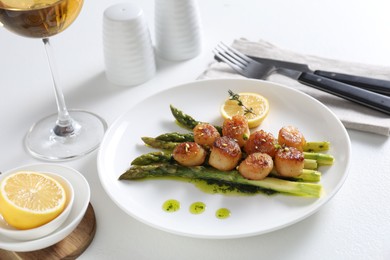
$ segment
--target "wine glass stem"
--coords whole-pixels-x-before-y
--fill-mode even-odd
[[[44,44],[47,57],[52,77],[55,94],[56,101],[57,105],[58,114],[56,123],[53,129],[53,133],[58,136],[63,137],[73,134],[75,130],[73,125],[73,121],[69,114],[65,102],[64,96],[61,88],[59,84],[59,79],[52,48],[50,44],[49,38],[43,38],[42,40]]]

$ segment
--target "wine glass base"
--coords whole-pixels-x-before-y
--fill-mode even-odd
[[[78,158],[91,152],[98,148],[107,128],[107,123],[99,116],[90,112],[81,110],[69,110],[70,117],[74,120],[73,127],[75,128],[75,132],[65,137],[55,135],[53,130],[57,118],[57,114],[49,115],[33,125],[28,132],[25,138],[25,146],[28,152],[33,156],[37,158],[52,161],[60,161]]]

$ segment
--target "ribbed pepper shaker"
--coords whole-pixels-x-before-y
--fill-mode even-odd
[[[103,28],[103,40],[106,71],[107,78],[112,82],[118,85],[125,85],[129,86],[141,84],[154,76],[156,71],[154,52],[148,27],[142,9],[137,5],[130,3],[120,3],[111,6],[106,9],[104,13]]]
[[[165,59],[178,61],[190,59],[195,57],[201,52],[201,30],[200,17],[196,0],[155,0],[155,29],[156,51],[159,56]]]

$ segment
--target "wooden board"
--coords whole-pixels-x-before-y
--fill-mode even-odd
[[[75,259],[83,253],[88,247],[92,241],[94,237],[96,230],[96,219],[94,210],[91,204],[89,204],[86,212],[83,218],[80,223],[72,233],[68,235],[65,239],[47,248],[39,250],[28,252],[15,252],[3,250],[0,249],[0,259],[19,260],[25,260],[52,259],[50,260],[59,259]]]

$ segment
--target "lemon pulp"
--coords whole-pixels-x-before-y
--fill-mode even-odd
[[[235,100],[227,99],[222,105],[220,111],[223,118],[226,119],[233,117],[235,115],[244,115],[248,120],[249,128],[255,128],[261,124],[268,114],[269,110],[269,103],[267,99],[263,96],[259,94],[255,93],[246,92],[244,93],[239,93],[239,99],[245,107],[239,105],[239,103]],[[246,111],[247,109],[251,109],[251,112]]]
[[[36,172],[21,171],[7,176],[0,184],[0,212],[7,223],[12,226],[18,229],[31,229],[46,224],[58,216],[65,209],[66,193],[63,186],[56,180],[48,175]]]

